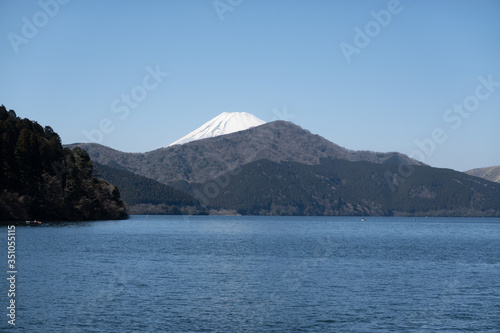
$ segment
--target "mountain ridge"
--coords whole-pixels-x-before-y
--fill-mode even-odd
[[[339,146],[292,123],[284,121],[276,121],[234,133],[159,149],[145,153],[125,153],[97,144],[76,144],[87,151],[93,160],[108,166],[133,172],[171,186],[192,195],[209,211],[229,211],[233,214],[283,215],[402,215],[457,216],[500,216],[500,185],[483,179],[448,169],[433,168],[399,153],[379,153],[367,151],[353,151]]]
[[[429,166],[413,166],[413,175],[395,184],[388,181],[387,174],[398,174],[398,164],[376,164],[364,161],[351,161],[335,159],[322,159],[318,165],[307,165],[294,162],[272,162],[268,160],[255,161],[242,167],[240,172],[223,175],[210,182],[194,186],[199,200],[207,207],[223,207],[245,215],[320,215],[423,216],[500,216],[500,184],[492,182],[449,169],[434,168]]]
[[[80,143],[69,145],[69,147],[79,146],[87,151],[93,160],[99,163],[117,168],[121,168],[175,187],[185,190],[185,185],[191,183],[202,183],[253,161],[261,159],[267,159],[275,162],[290,161],[311,165],[319,164],[320,159],[329,157],[354,161],[366,161],[374,163],[402,163],[416,165],[423,164],[397,152],[381,153],[366,151],[353,151],[339,146],[290,122],[282,121],[275,121],[242,131],[220,136],[159,149],[144,153],[125,153],[95,143],[85,144]]]

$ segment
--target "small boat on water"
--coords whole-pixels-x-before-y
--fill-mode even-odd
[[[31,221],[26,221],[26,225],[39,225],[43,222],[40,221],[35,220]]]
[[[366,218],[361,218],[361,222],[362,220],[364,223],[365,219]]]

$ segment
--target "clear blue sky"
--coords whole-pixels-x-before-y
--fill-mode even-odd
[[[0,0],[0,37],[1,58],[0,103],[20,115],[53,127],[65,143],[88,141],[83,131],[93,134],[102,144],[127,152],[144,152],[168,145],[222,112],[249,112],[266,121],[280,118],[291,121],[344,147],[357,150],[392,151],[420,155],[432,166],[463,170],[500,164],[500,0],[390,1],[220,0],[215,8],[213,0],[171,1],[111,1],[53,0],[30,1]],[[493,82],[484,86],[479,77]],[[160,72],[155,80],[150,72]]]

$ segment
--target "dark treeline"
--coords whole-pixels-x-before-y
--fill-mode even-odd
[[[87,153],[78,148],[72,150],[62,147],[59,135],[49,126],[43,127],[35,121],[18,117],[13,110],[8,110],[2,105],[0,109],[0,221],[33,219],[54,220],[76,220],[115,219],[126,218],[127,214],[117,188],[105,181],[93,178],[93,166]]]

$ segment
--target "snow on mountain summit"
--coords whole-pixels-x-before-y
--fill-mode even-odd
[[[266,122],[249,113],[243,112],[235,112],[231,113],[225,112],[207,122],[197,129],[166,147],[168,147],[179,144],[183,144],[192,141],[209,138],[232,133],[248,129],[249,128],[265,124]]]

